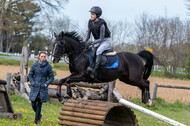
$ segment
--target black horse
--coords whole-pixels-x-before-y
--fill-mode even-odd
[[[123,52],[117,53],[119,61],[119,63],[118,68],[111,69],[107,69],[101,68],[97,71],[97,80],[94,81],[97,82],[109,82],[119,78],[119,80],[127,84],[134,85],[132,86],[137,86],[141,89],[142,93],[142,101],[143,103],[152,102],[150,99],[149,86],[149,81],[147,80],[150,75],[153,64],[153,55],[148,51],[144,50],[135,54],[128,52]],[[52,59],[53,63],[58,63],[64,53],[68,56],[69,60],[69,69],[71,73],[71,75],[67,77],[60,80],[59,85],[57,96],[58,96],[60,101],[61,93],[61,85],[64,83],[68,84],[67,85],[67,94],[72,95],[70,83],[73,82],[81,82],[79,81],[87,82],[91,82],[91,79],[87,71],[87,67],[89,66],[89,57],[90,49],[86,48],[85,45],[80,39],[76,32],[68,32],[64,33],[63,31],[58,34],[54,33],[56,39],[54,44],[53,46]]]

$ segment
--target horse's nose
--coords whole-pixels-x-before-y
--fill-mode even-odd
[[[51,60],[54,64],[54,58],[55,57],[51,56]]]

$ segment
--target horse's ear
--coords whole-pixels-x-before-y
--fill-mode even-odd
[[[64,36],[64,32],[62,30],[60,34],[61,36],[62,38]]]
[[[57,35],[54,31],[54,35],[56,39],[57,37]]]

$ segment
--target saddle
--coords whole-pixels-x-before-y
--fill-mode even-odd
[[[105,68],[107,68],[114,64],[118,59],[117,53],[112,49],[114,48],[109,48],[105,50],[102,54],[101,58],[100,67]],[[92,49],[89,55],[89,59],[90,65],[94,65],[96,57],[96,52],[97,48],[92,48]]]

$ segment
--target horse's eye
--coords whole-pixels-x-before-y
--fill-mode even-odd
[[[61,46],[63,45],[63,42],[58,42],[58,45]]]

